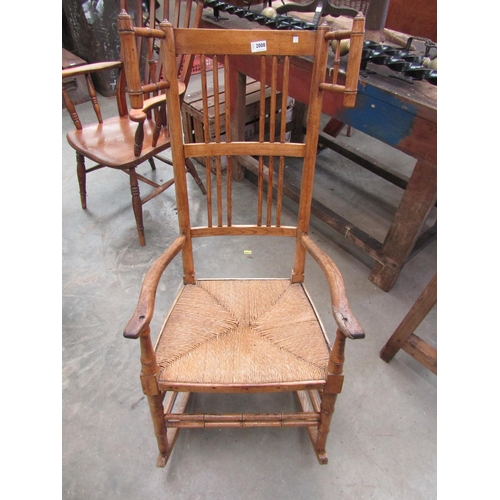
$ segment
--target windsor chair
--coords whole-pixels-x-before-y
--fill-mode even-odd
[[[171,165],[171,161],[159,155],[170,147],[170,138],[165,127],[165,101],[162,84],[162,68],[152,40],[148,39],[145,44],[138,44],[134,50],[135,60],[128,67],[127,79],[123,70],[123,48],[120,61],[94,63],[62,70],[62,78],[84,75],[86,80],[97,122],[83,125],[76,108],[64,86],[62,92],[65,105],[72,118],[75,128],[67,133],[67,141],[76,152],[77,174],[82,209],[87,209],[86,174],[106,167],[119,170],[129,175],[133,209],[141,247],[146,244],[143,220],[142,206],[163,192],[174,183],[173,178],[160,184],[138,172],[137,167],[148,160],[152,170],[156,169],[154,158]],[[116,91],[117,115],[104,118],[92,80],[92,74],[98,71],[118,70]],[[191,0],[175,0],[173,19],[182,27],[198,26],[204,3]],[[189,82],[192,62],[188,59],[178,74],[179,81],[178,90],[181,96]],[[192,162],[187,158],[185,169],[192,175],[202,192],[207,192]],[[154,29],[156,6],[153,0],[149,8],[149,25],[141,29]],[[153,189],[145,196],[141,197],[139,181],[148,185]],[[126,23],[130,16],[123,9],[120,22]],[[136,112],[129,115],[127,99],[127,85],[132,111]],[[164,16],[169,16],[169,2],[165,1]],[[136,16],[142,25],[143,14],[140,8]],[[90,160],[93,165],[86,167],[86,160]],[[120,0],[123,8],[126,1]]]
[[[140,339],[141,383],[149,404],[159,451],[157,466],[165,467],[180,428],[280,426],[306,426],[319,463],[327,464],[326,441],[337,395],[342,390],[345,338],[364,338],[364,331],[352,313],[347,300],[342,276],[333,261],[308,235],[322,96],[324,92],[344,92],[344,106],[354,106],[356,95],[365,19],[358,14],[351,30],[331,32],[324,25],[313,31],[179,29],[165,20],[153,34],[160,39],[164,50],[167,110],[171,137],[180,234],[150,268],[145,276],[136,309],[124,330],[125,338]],[[280,279],[199,279],[195,274],[193,239],[209,237],[228,238],[254,235],[288,239],[295,250],[294,264],[291,277]],[[205,125],[205,142],[185,143],[182,132],[180,99],[175,62],[177,57],[194,54],[200,58],[202,92],[207,104],[209,87],[217,97],[220,82],[225,81],[225,108],[226,134],[211,138]],[[266,112],[265,99],[261,98],[258,141],[245,141],[231,136],[230,120],[235,96],[231,93],[232,63],[236,55],[260,66],[261,97],[265,96],[266,84],[272,88],[270,110]],[[266,414],[188,414],[185,408],[192,393],[266,393],[295,391],[303,411]],[[303,143],[285,142],[286,113],[276,113],[279,98],[286,104],[289,81],[288,75],[292,59],[301,56],[314,57],[314,67],[309,81],[310,95],[305,139]],[[255,211],[244,210],[250,220],[247,224],[235,224],[233,209],[240,200],[233,199],[231,170],[234,157],[255,157],[260,162]],[[310,254],[323,271],[329,287],[337,331],[332,347],[304,287],[306,253]],[[150,324],[153,318],[156,294],[162,274],[178,253],[182,258],[183,284],[153,347]],[[207,190],[206,225],[192,227],[184,165],[186,158],[207,158]],[[284,157],[303,158],[301,196],[296,226],[282,225]],[[351,48],[344,84],[340,84],[339,53],[335,53],[335,71],[326,72],[330,39],[350,38]],[[212,69],[223,64],[223,70],[208,72],[206,59],[213,58]],[[211,176],[210,157],[215,157],[216,171]],[[272,186],[276,186],[277,200],[273,201]]]

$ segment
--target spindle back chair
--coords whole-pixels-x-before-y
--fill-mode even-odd
[[[77,174],[82,209],[87,209],[87,174],[105,167],[121,170],[129,176],[133,208],[140,245],[145,246],[145,239],[142,206],[172,185],[175,179],[157,181],[142,174],[136,168],[147,160],[152,169],[156,169],[154,157],[171,166],[171,160],[159,155],[170,147],[170,137],[166,129],[165,106],[160,58],[151,38],[146,45],[135,42],[135,59],[130,60],[130,48],[121,46],[121,60],[90,64],[62,70],[63,79],[72,76],[85,75],[86,80],[97,122],[83,124],[70,97],[63,84],[63,100],[75,126],[67,135],[68,142],[76,152]],[[116,93],[118,115],[104,118],[92,80],[92,74],[98,71],[118,69]],[[173,17],[182,27],[198,26],[203,8],[202,2],[191,0],[175,0],[175,13]],[[151,0],[149,8],[149,26],[143,26],[143,13],[140,1],[135,16],[142,30],[154,29],[156,7],[155,0]],[[178,75],[179,81],[178,90],[182,95],[189,81],[192,64],[189,59]],[[192,162],[187,159],[185,168],[193,177],[204,194],[205,188]],[[118,21],[121,26],[130,26],[132,18],[125,10],[125,0],[121,0],[122,12]],[[139,181],[150,186],[150,192],[141,198]],[[163,14],[168,17],[169,0],[165,0]],[[130,114],[127,99],[127,86],[129,92]],[[86,160],[93,162],[92,166],[86,167]]]
[[[180,234],[147,272],[136,309],[124,332],[124,337],[141,339],[142,388],[148,399],[159,449],[158,466],[166,465],[180,427],[304,426],[308,428],[314,450],[320,463],[327,463],[326,440],[337,394],[341,391],[343,379],[342,370],[346,338],[364,338],[364,332],[350,310],[341,274],[331,259],[308,237],[308,231],[323,92],[343,92],[345,106],[353,106],[355,102],[364,28],[363,15],[354,19],[351,31],[329,32],[326,26],[310,31],[177,29],[165,20],[154,33],[161,41],[164,51],[167,109],[171,137]],[[210,236],[227,237],[236,235],[257,235],[290,238],[295,250],[295,259],[291,277],[282,279],[199,279],[195,276],[193,239]],[[217,134],[213,141],[210,137],[205,117],[205,142],[185,143],[182,132],[180,101],[174,61],[184,54],[200,56],[202,97],[208,105],[208,88],[213,85],[215,99],[221,79],[225,81],[225,103],[226,135]],[[281,391],[296,392],[303,411],[266,414],[185,414],[190,393],[264,393]],[[258,140],[245,141],[232,136],[232,111],[237,108],[232,91],[233,65],[236,58],[260,68],[261,96]],[[276,95],[286,103],[289,84],[289,71],[294,57],[314,57],[314,65],[310,80],[302,83],[311,86],[306,135],[303,144],[285,141],[286,106],[279,106]],[[256,212],[247,211],[250,222],[235,225],[231,169],[235,160],[246,156],[258,158],[259,170]],[[328,282],[337,331],[333,349],[303,285],[306,251],[318,262]],[[184,285],[166,319],[154,348],[151,339],[150,328],[159,280],[168,265],[179,252],[182,256]],[[207,158],[207,220],[205,226],[191,227],[187,184],[183,167],[186,158]],[[301,193],[297,224],[293,226],[282,225],[284,157],[303,158]],[[338,63],[332,72],[326,72],[330,40],[350,37],[351,49],[344,85],[340,83]],[[270,85],[272,98],[267,112],[265,102],[265,85]],[[271,188],[265,193],[264,185],[276,186],[278,201],[273,204]],[[223,66],[222,70],[207,71],[207,57],[213,58],[212,68]],[[215,157],[216,171],[212,179],[210,157]],[[325,81],[328,73],[333,73],[333,81]]]

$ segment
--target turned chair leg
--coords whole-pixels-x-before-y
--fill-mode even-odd
[[[150,164],[151,168],[153,171],[156,170],[156,166],[153,158],[149,158],[148,161]]]
[[[335,404],[337,396],[336,394],[322,394],[320,422],[318,428],[318,435],[315,448],[316,454],[321,465],[322,464],[328,464],[328,458],[326,450],[326,444],[330,428],[331,421],[334,411]]]
[[[168,446],[167,433],[164,418],[164,409],[161,395],[152,396],[148,395],[147,398],[149,406],[154,429],[155,436],[157,441],[158,448],[157,467],[165,467],[171,451]]]
[[[336,339],[330,355],[328,367],[327,383],[323,392],[321,400],[321,413],[317,439],[315,449],[318,459],[321,464],[326,464],[328,460],[326,449],[327,438],[329,433],[331,420],[334,412],[337,395],[342,391],[343,377],[343,369],[345,345],[346,338],[340,330],[337,330]]]
[[[86,178],[85,159],[83,155],[76,153],[77,165],[77,175],[79,186],[79,190],[82,209],[87,209],[86,202]]]
[[[143,220],[142,205],[136,172],[134,168],[129,169],[133,211],[135,216],[137,229],[139,237],[140,245],[145,247],[145,238]]]
[[[164,418],[163,395],[158,387],[157,379],[159,368],[157,364],[151,340],[149,326],[141,335],[140,339],[141,349],[141,384],[143,389],[143,393],[147,396],[149,406],[155,435],[157,440],[159,454],[157,460],[157,467],[164,467],[168,459],[170,452],[167,436],[167,432]]]
[[[188,171],[192,176],[196,182],[203,194],[206,195],[206,190],[202,181],[198,174],[197,170],[193,164],[190,159],[186,158],[185,161],[186,167]]]

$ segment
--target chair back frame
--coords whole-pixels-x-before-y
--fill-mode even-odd
[[[154,111],[155,132],[153,138],[153,145],[156,145],[159,135],[166,125],[165,104],[157,106],[157,103],[165,103],[162,96],[167,86],[163,73],[164,66],[161,46],[157,57],[155,53],[155,40],[164,34],[156,26],[155,20],[150,19],[149,26],[143,27],[141,18],[135,27],[132,17],[123,7],[118,19],[118,26],[120,35],[122,56],[127,82],[127,91],[131,109],[130,118],[138,123],[134,147],[136,157],[140,156],[143,145],[143,130],[145,119],[151,119]],[[183,8],[181,17],[181,1],[175,2],[173,17],[176,26],[180,25],[187,29],[190,25],[198,26],[202,15],[203,7],[203,2],[194,0],[185,0],[182,4]],[[184,90],[188,86],[193,63],[193,57],[178,57],[175,64],[176,77],[181,82],[180,95],[184,96]],[[145,71],[141,72],[141,57],[146,51],[147,66]],[[168,18],[169,12],[169,2],[166,0],[163,11],[164,19]],[[151,0],[150,12],[154,12],[155,0]],[[193,2],[197,6],[192,16]],[[146,41],[146,49],[142,48]]]
[[[249,234],[288,236],[297,238],[292,282],[303,282],[306,251],[302,242],[302,234],[308,234],[323,92],[328,91],[344,93],[344,105],[354,106],[359,70],[359,65],[349,63],[344,86],[338,83],[340,53],[336,50],[332,82],[327,82],[327,65],[330,39],[351,38],[351,51],[361,54],[363,39],[363,16],[354,19],[352,31],[330,32],[328,26],[320,26],[317,31],[235,30],[197,30],[177,28],[167,21],[161,22],[159,31],[164,33],[161,41],[167,87],[165,91],[171,140],[180,233],[187,238],[182,251],[185,284],[195,282],[192,237]],[[215,99],[215,141],[208,136],[208,120],[204,118],[205,143],[184,143],[176,68],[175,62],[184,55],[200,57],[203,99],[207,100],[208,79],[207,60],[212,59],[213,96],[220,96],[218,67],[222,64],[224,73],[226,135],[224,139],[219,132],[219,102]],[[260,103],[258,140],[249,141],[232,140],[230,122],[232,118],[233,96],[229,94],[234,73],[231,68],[232,56],[259,59],[261,92],[263,98],[266,83],[270,83],[271,89],[270,111],[266,117],[264,98]],[[302,143],[285,142],[286,104],[288,97],[290,57],[313,57],[313,62],[305,139]],[[247,225],[233,225],[231,177],[232,162],[239,156],[259,157],[258,208],[254,223]],[[187,183],[183,168],[186,158],[206,157],[207,170],[207,208],[208,220],[206,226],[193,228],[190,219]],[[303,157],[301,192],[297,224],[293,227],[281,227],[281,214],[285,157]],[[273,175],[277,175],[276,221],[272,222]],[[215,157],[216,170],[215,189],[211,188],[210,157]],[[226,199],[223,201],[222,156],[226,156]],[[268,184],[265,222],[263,218],[264,182]],[[212,221],[212,192],[215,191],[216,223]],[[281,111],[277,113],[277,96],[281,92]],[[223,209],[224,203],[227,211],[224,224]],[[275,123],[279,116],[281,123]]]

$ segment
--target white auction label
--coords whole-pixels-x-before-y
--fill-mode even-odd
[[[262,41],[259,41],[251,42],[251,50],[252,52],[256,52],[267,51],[267,45],[266,40]]]

